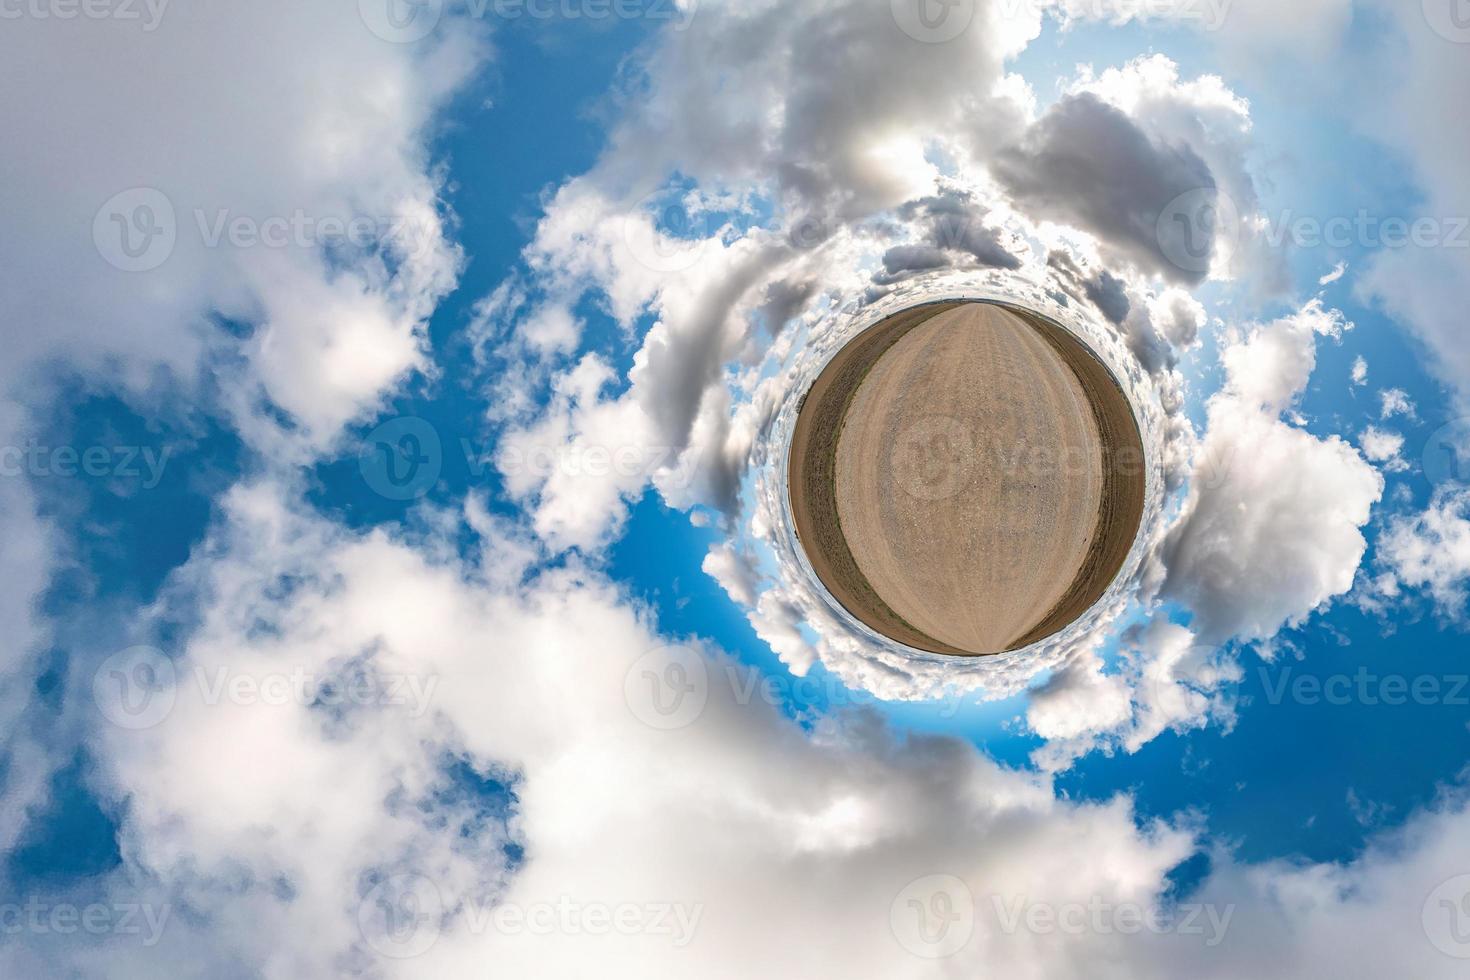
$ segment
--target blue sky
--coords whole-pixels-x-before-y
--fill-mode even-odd
[[[84,181],[90,197],[34,207],[36,255],[61,255],[98,201],[127,187],[159,187],[178,210],[218,201],[253,214],[422,206],[445,218],[421,267],[381,243],[337,269],[311,255],[178,249],[160,270],[119,277],[88,255],[98,286],[39,283],[22,305],[27,264],[0,294],[15,300],[17,367],[0,374],[6,445],[109,449],[101,471],[68,475],[58,461],[4,478],[17,603],[1,713],[6,901],[163,903],[184,925],[141,949],[123,930],[75,943],[36,928],[7,930],[11,969],[92,972],[113,953],[125,971],[210,975],[240,949],[239,975],[458,975],[486,963],[575,976],[591,946],[564,922],[550,941],[494,947],[449,913],[412,956],[343,912],[407,873],[467,906],[535,906],[537,895],[640,904],[685,889],[717,920],[691,946],[698,976],[749,942],[717,915],[756,917],[773,944],[792,933],[765,906],[793,875],[814,878],[812,936],[873,932],[841,899],[872,892],[882,920],[903,881],[951,869],[983,906],[979,849],[1054,856],[1074,845],[1100,852],[1079,891],[1115,901],[1207,901],[1245,908],[1226,957],[1127,943],[1105,930],[1067,946],[1038,942],[1059,977],[1074,975],[1094,941],[1142,975],[1251,969],[1251,947],[1307,957],[1312,941],[1251,924],[1271,903],[1242,882],[1260,868],[1287,891],[1348,875],[1335,898],[1390,881],[1419,896],[1469,867],[1426,845],[1459,812],[1470,731],[1457,489],[1432,485],[1420,456],[1465,402],[1446,345],[1375,244],[1267,249],[1244,227],[1238,263],[1193,279],[1147,259],[1085,200],[1097,187],[1135,194],[1134,175],[1095,174],[1050,202],[1027,198],[977,145],[1005,140],[983,126],[1004,118],[1029,131],[1087,89],[1163,161],[1184,145],[1214,183],[1264,216],[1454,217],[1458,188],[1437,183],[1435,129],[1389,118],[1404,105],[1354,83],[1335,101],[1327,61],[1275,60],[1256,5],[1242,2],[1221,36],[1160,22],[1052,21],[1007,65],[1036,96],[1029,107],[986,90],[1002,63],[988,38],[913,54],[887,21],[870,42],[868,15],[800,12],[746,72],[737,56],[748,25],[717,4],[678,34],[660,20],[444,22],[423,48],[358,37],[337,53],[335,13],[290,33],[294,65],[326,50],[341,87],[304,68],[260,95],[329,92],[300,112],[242,111],[224,145],[320,153],[323,132],[381,142],[380,154],[343,150],[340,172],[259,158],[260,188],[194,178],[224,164],[206,154],[177,166],[131,150]],[[794,653],[782,617],[813,611],[774,568],[758,487],[764,426],[806,338],[835,328],[812,297],[857,297],[892,244],[924,240],[900,204],[944,194],[983,204],[971,214],[1042,276],[1050,252],[1122,278],[1133,310],[1119,337],[1170,336],[1151,391],[1178,390],[1198,460],[1221,448],[1236,418],[1311,441],[1310,466],[1248,476],[1268,510],[1333,515],[1313,520],[1235,518],[1184,462],[1167,511],[1180,525],[1156,556],[1171,567],[1082,653],[1056,657],[1033,676],[934,698],[814,616]],[[176,671],[303,665],[346,685],[353,670],[432,678],[438,693],[426,715],[325,713],[321,689],[286,722],[187,700],[138,739],[109,727],[90,698],[110,656],[141,644]],[[719,691],[680,742],[658,742],[598,685],[682,643],[698,648],[709,676],[773,691],[770,711]],[[495,462],[514,447],[611,441],[664,452],[681,426],[691,477],[656,467],[616,486],[538,479]],[[702,264],[656,276],[619,256],[613,228],[642,219],[636,200],[661,187],[701,202]],[[1377,63],[1422,40],[1385,8],[1361,3],[1345,28],[1325,2],[1300,25],[1339,57]],[[1163,655],[1135,629],[1172,623],[1214,657],[1166,669],[1193,706],[1165,716],[1144,681]],[[756,284],[811,285],[805,319],[774,339],[760,331],[757,300],[709,298],[741,275]],[[237,108],[226,65],[219,86],[146,117],[182,147]],[[917,971],[959,954],[974,968],[1023,969],[1031,952],[990,937],[940,955],[893,927],[899,964]],[[931,108],[904,80],[943,56],[975,92]],[[422,482],[408,494],[383,493],[380,450],[408,433]],[[803,214],[822,214],[819,247],[780,252],[763,233]],[[1453,970],[1456,957],[1386,916],[1407,961]],[[842,44],[893,46],[891,74],[853,70]],[[1161,298],[1188,296],[1203,315],[1187,337],[1164,325]],[[693,828],[645,873],[623,860],[673,828]],[[1358,452],[1370,425],[1403,437],[1399,453],[1368,460]],[[1159,91],[1135,59],[1165,57],[1186,84]],[[653,929],[605,954],[614,968],[646,961]],[[965,828],[976,836],[907,838],[886,821]],[[86,51],[54,21],[29,19],[53,51]],[[14,182],[38,181],[58,141],[41,140]],[[277,951],[240,918],[297,925]],[[1292,357],[1315,360],[1299,390],[1272,379]],[[181,47],[200,25],[181,15],[152,40]],[[1232,464],[1249,473],[1270,447],[1243,442]],[[1369,519],[1344,517],[1381,474]],[[576,329],[547,343],[536,338],[561,312]],[[45,114],[64,121],[82,101],[59,93]],[[1384,414],[1384,390],[1403,392],[1413,411]],[[1056,148],[1030,142],[1027,165],[1044,169]],[[1398,680],[1432,693],[1384,704]],[[394,99],[349,98],[385,78]],[[569,830],[585,813],[608,847]],[[1281,566],[1301,580],[1260,596]],[[778,969],[764,949],[737,972]],[[1287,396],[1249,403],[1252,380]],[[401,596],[396,628],[371,626]],[[993,275],[950,256],[953,276]],[[835,25],[835,47],[801,47]],[[705,570],[729,546],[732,572]],[[722,494],[733,471],[742,506]],[[412,623],[427,604],[443,621]]]

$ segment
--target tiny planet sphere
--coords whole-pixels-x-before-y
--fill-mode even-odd
[[[923,652],[979,657],[1021,649],[1058,632],[1082,616],[1106,592],[1131,550],[1144,512],[1145,458],[1140,430],[1128,398],[1105,363],[1076,335],[1041,315],[1012,305],[986,301],[948,301],[920,305],[894,313],[854,337],[829,361],[800,403],[789,452],[788,489],[798,540],[822,584],[848,612],[879,634]]]

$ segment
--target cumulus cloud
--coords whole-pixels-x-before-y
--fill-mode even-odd
[[[1040,14],[1014,18],[989,3],[975,5],[973,26],[949,44],[927,45],[904,34],[890,9],[855,3],[824,6],[704,4],[685,29],[661,33],[628,69],[630,91],[596,165],[555,190],[525,254],[532,291],[527,310],[552,302],[567,308],[589,292],[600,294],[613,318],[640,338],[626,388],[606,399],[634,404],[655,439],[682,459],[698,438],[695,477],[674,496],[732,511],[743,452],[763,420],[745,378],[726,376],[729,363],[759,361],[772,331],[751,329],[775,312],[784,323],[800,312],[791,299],[819,302],[812,284],[841,291],[858,275],[894,278],[943,265],[1015,267],[1010,237],[964,187],[940,186],[941,171],[929,158],[940,143],[960,158],[972,156],[971,137],[976,131],[1017,129],[1028,111],[1023,95],[1003,83],[1002,64],[1040,30]],[[868,223],[897,208],[913,231]],[[583,541],[617,526],[615,514]],[[946,83],[960,72],[970,81],[961,88]]]
[[[1057,672],[1043,685],[1035,689],[1030,696],[1026,716],[1027,723],[1037,735],[1052,742],[1075,740],[1117,727],[1131,719],[1130,690],[1120,675],[1103,673],[1100,662],[1094,658],[1080,658],[1077,662]],[[1056,746],[1048,746],[1047,751],[1056,752]]]
[[[710,549],[702,564],[702,570],[716,580],[735,601],[747,607],[755,607],[758,581],[748,556],[740,555],[733,544],[727,541],[718,543]]]
[[[198,628],[170,655],[175,681],[151,727],[101,728],[97,746],[111,758],[102,792],[129,800],[120,829],[128,864],[107,883],[119,895],[188,903],[193,914],[174,925],[162,950],[110,943],[107,975],[135,976],[177,949],[184,976],[217,974],[226,962],[264,973],[374,972],[389,976],[505,974],[645,976],[650,967],[717,976],[736,963],[778,976],[809,976],[815,961],[790,951],[811,948],[829,968],[901,972],[922,962],[899,922],[910,883],[939,872],[964,882],[987,917],[994,897],[1149,904],[1161,899],[1167,870],[1192,852],[1192,833],[1163,823],[1136,823],[1126,797],[1091,805],[1060,801],[1046,778],[1000,767],[963,742],[939,738],[898,740],[871,717],[832,718],[808,733],[747,686],[736,663],[698,646],[669,647],[611,582],[576,564],[533,572],[524,584],[498,584],[378,532],[352,534],[294,506],[278,487],[257,483],[232,490],[207,550],[174,577],[178,597],[206,595]],[[488,926],[490,910],[563,904],[611,909],[673,905],[686,914],[687,935],[654,930],[517,931]],[[977,931],[966,961],[1017,965],[1094,955],[1057,937],[1040,942]],[[373,693],[371,698],[217,696],[219,691],[272,690],[271,679],[301,675]],[[377,916],[387,888],[405,888],[427,916],[383,929]],[[9,966],[67,962],[52,950],[10,945],[0,957]],[[497,807],[455,785],[469,774],[511,786]],[[776,894],[816,913],[785,922],[752,912]],[[88,698],[92,679],[80,672],[71,682]],[[486,556],[503,552],[495,537],[483,541]]]
[[[1413,963],[1420,976],[1455,975],[1435,943],[1454,942],[1453,932],[1419,932],[1419,911],[1465,856],[1465,811],[1456,799],[1413,819],[1399,837],[1375,842],[1361,859],[1342,865],[1241,865],[1222,851],[1191,901],[1214,912],[1204,930],[1040,929],[1016,921],[1016,909],[1170,908],[1168,872],[1198,847],[1190,828],[1137,818],[1126,795],[1091,804],[1059,798],[1049,778],[1002,767],[956,739],[895,737],[869,716],[832,717],[807,731],[742,683],[739,665],[697,643],[670,647],[610,581],[577,563],[494,580],[380,532],[351,533],[293,504],[281,488],[256,482],[231,491],[207,549],[174,576],[173,595],[204,596],[197,628],[170,654],[175,680],[150,727],[100,727],[95,745],[111,759],[99,788],[107,798],[129,799],[120,816],[125,864],[93,885],[110,900],[171,909],[152,948],[117,933],[59,947],[32,934],[0,951],[7,972],[153,976],[163,955],[178,975],[346,973],[400,977],[504,974],[646,976],[650,968],[710,977],[753,968],[773,977],[810,976],[813,969],[924,975],[938,950],[946,967],[1079,976],[1101,959],[1126,965],[1130,976],[1175,977],[1186,964],[1214,976],[1298,976],[1302,963]],[[1202,710],[1210,663],[1184,629],[1155,625],[1139,641],[1165,652],[1135,677],[1150,725],[1186,725]],[[1128,696],[1118,680],[1085,672],[1057,680],[1033,708],[1032,722],[1061,738],[1082,733],[1077,711],[1099,724],[1121,719]],[[215,696],[210,691],[272,691],[271,678],[299,675],[353,684],[370,698]],[[942,898],[958,932],[952,950],[911,917]],[[520,553],[485,524],[484,555]],[[80,672],[69,683],[87,698],[92,678]],[[1360,920],[1346,953],[1340,923]],[[806,908],[796,919],[752,910]],[[628,928],[596,926],[602,911]]]
[[[993,223],[990,210],[980,201],[978,193],[954,186],[945,186],[940,194],[908,203],[897,210],[898,217],[907,220],[915,220],[925,233],[927,241],[940,248],[966,254],[980,265],[1006,269],[1020,268],[1021,260],[1011,251],[1018,243],[1005,241],[1007,232]]]
[[[1404,439],[1401,434],[1369,425],[1360,435],[1359,444],[1364,456],[1370,461],[1382,464],[1384,469],[1389,472],[1404,472],[1410,467],[1401,455]]]
[[[1380,419],[1385,420],[1401,415],[1411,420],[1417,418],[1417,408],[1404,390],[1397,388],[1386,388],[1379,391],[1380,405]]]
[[[1080,656],[1033,694],[1025,717],[1033,732],[1049,741],[1031,754],[1032,761],[1045,771],[1064,770],[1084,755],[1098,750],[1134,752],[1166,731],[1187,732],[1215,722],[1227,731],[1234,723],[1234,706],[1228,692],[1243,674],[1237,657],[1221,648],[1198,642],[1194,632],[1158,614],[1142,625],[1131,628],[1123,635],[1118,668],[1105,673],[1100,658]]]
[[[1171,196],[1213,187],[1248,210],[1256,199],[1244,162],[1249,136],[1249,107],[1216,77],[1185,78],[1167,57],[1142,58],[1099,74],[1083,69],[1058,104],[1037,119],[1026,92],[999,74],[1004,57],[1031,34],[1018,26],[929,52],[929,60],[963,59],[974,83],[963,96],[946,87],[922,91],[931,64],[900,75],[885,69],[885,94],[857,114],[833,103],[843,97],[791,67],[809,38],[845,31],[856,51],[893,42],[891,24],[839,5],[805,28],[806,7],[785,8],[779,23],[762,7],[739,19],[717,6],[678,36],[661,37],[636,63],[640,97],[629,102],[599,163],[552,194],[526,255],[528,275],[486,301],[504,334],[540,334],[538,310],[551,303],[566,309],[591,292],[632,339],[632,371],[579,386],[588,365],[529,341],[520,342],[531,370],[506,375],[543,379],[551,400],[545,413],[524,393],[511,398],[504,443],[582,454],[593,429],[659,448],[665,461],[640,473],[602,477],[599,487],[546,472],[510,477],[510,488],[554,546],[593,549],[619,532],[627,504],[650,484],[673,506],[709,505],[723,511],[757,543],[777,532],[779,488],[745,481],[750,463],[779,455],[760,452],[795,377],[791,365],[828,352],[856,297],[860,306],[911,294],[929,277],[960,272],[1014,297],[1035,287],[1040,308],[1076,303],[1118,327],[1100,342],[1125,345],[1113,359],[1158,410],[1159,453],[1170,488],[1181,484],[1193,439],[1177,357],[1195,346],[1208,317],[1188,291],[1150,279],[1189,281],[1250,268],[1235,261],[1249,243],[1232,239],[1229,254],[1192,272],[1161,252],[1159,219]],[[756,573],[753,555],[743,547],[712,551],[707,567],[747,609],[753,627],[795,672],[820,661],[849,684],[897,697],[925,697],[953,680],[1003,697],[1052,660],[941,681],[937,671],[884,656],[786,568]],[[760,49],[766,72],[732,71],[736,87],[708,81],[733,39],[767,22],[771,40]],[[744,134],[739,147],[688,136],[717,117]],[[792,129],[790,120],[821,105],[823,116],[815,131]],[[1044,179],[1052,168],[1081,167],[1087,181]],[[872,64],[842,64],[857,92]],[[1121,591],[1096,616],[1109,623],[1122,608]],[[1010,144],[973,136],[997,131],[1023,134]],[[1102,132],[1117,153],[1098,155],[1093,137]],[[786,88],[766,87],[765,77],[790,79]]]
[[[1305,387],[1315,362],[1316,337],[1339,335],[1347,326],[1340,313],[1313,301],[1296,314],[1256,328],[1221,352],[1227,384],[1208,401],[1206,431],[1197,454],[1184,514],[1168,536],[1163,594],[1186,604],[1196,613],[1195,627],[1203,642],[1220,643],[1227,639],[1266,640],[1284,626],[1301,624],[1317,607],[1349,590],[1367,545],[1361,530],[1383,490],[1383,479],[1355,449],[1338,436],[1317,437],[1280,419]]]
[[[1186,291],[1175,288],[1170,288],[1150,297],[1148,303],[1150,314],[1160,332],[1176,350],[1187,350],[1195,346],[1207,319],[1204,306]]]
[[[0,35],[0,57],[16,73],[0,115],[12,153],[0,191],[8,231],[0,243],[0,300],[6,309],[6,357],[0,361],[0,443],[17,447],[38,436],[36,415],[57,395],[57,379],[75,379],[162,412],[206,409],[227,416],[249,444],[280,461],[308,462],[335,447],[344,426],[375,411],[389,390],[426,364],[426,320],[433,307],[454,285],[462,261],[426,146],[435,114],[489,55],[480,33],[471,24],[416,45],[387,44],[367,29],[355,6],[271,1],[244,5],[138,5],[139,18],[16,16]],[[5,691],[30,696],[35,651],[47,632],[34,607],[61,554],[66,530],[49,526],[24,478],[0,484],[0,564],[10,586],[3,604]],[[18,739],[9,746],[18,766],[43,769],[47,753]],[[24,788],[45,783],[19,776],[5,781],[6,809],[20,813]]]
[[[1018,270],[1034,256],[1035,214],[1018,212],[985,176],[998,147],[975,134],[1025,130],[1030,98],[1000,66],[1039,29],[1039,17],[1024,23],[993,5],[980,4],[975,27],[993,21],[998,30],[968,30],[956,43],[911,50],[889,11],[756,7],[736,15],[720,4],[703,9],[686,30],[660,37],[636,62],[638,98],[628,100],[595,167],[557,188],[526,252],[528,296],[519,284],[491,305],[506,331],[542,335],[547,304],[565,310],[591,292],[637,342],[626,386],[609,385],[597,401],[625,403],[617,415],[638,418],[656,444],[693,467],[688,480],[672,481],[666,467],[646,474],[678,507],[701,503],[732,512],[749,451],[775,404],[747,366],[785,353],[802,340],[773,335],[772,316],[783,324],[837,296],[882,297],[904,280],[936,270]],[[1154,134],[1139,139],[1163,153],[1209,144],[1205,154],[1235,166],[1244,106],[1215,82],[1180,80],[1171,61],[1132,65],[1126,81],[1107,82],[1109,99],[1131,99]],[[514,388],[498,401],[513,430],[541,424],[525,383],[555,385],[554,375],[571,365],[547,366],[547,345],[524,341],[532,369],[521,370],[513,341],[496,386]],[[1085,287],[1112,317],[1134,316],[1141,339],[1152,328],[1114,272],[1096,268]],[[758,25],[765,33],[758,64],[720,67]],[[618,513],[603,509],[603,519],[567,542],[584,545],[617,531]],[[565,508],[550,482],[523,490],[532,507]],[[1187,344],[1190,313],[1176,302],[1160,321]],[[1128,118],[1101,95],[1077,93],[1095,114]],[[1140,249],[1164,202],[1155,202],[1153,216],[1133,216]],[[960,90],[935,79],[960,70],[972,83]],[[1170,362],[1169,339],[1157,336],[1154,361]],[[815,53],[812,40],[839,36],[844,42]],[[839,74],[846,80],[839,92],[825,83]],[[834,60],[829,71],[812,74],[812,65]],[[556,334],[558,350],[572,342],[564,330]],[[1218,124],[1221,113],[1234,113],[1234,126]],[[613,498],[637,491],[624,481]],[[723,135],[706,132],[719,119]]]
[[[863,712],[793,722],[738,663],[694,638],[669,636],[598,567],[598,555],[646,485],[678,507],[707,501],[735,514],[746,464],[774,423],[798,344],[834,344],[869,287],[896,298],[926,270],[966,268],[970,284],[1025,283],[1028,300],[1095,307],[1115,328],[1098,336],[1147,400],[1171,477],[1192,440],[1174,357],[1197,343],[1206,313],[1177,283],[1226,271],[1161,265],[1138,186],[1083,159],[1078,133],[1094,133],[1111,159],[1164,177],[1202,174],[1248,210],[1255,202],[1243,161],[1248,108],[1214,77],[1183,81],[1166,58],[1086,77],[1038,120],[1003,66],[1038,30],[1035,9],[978,4],[973,26],[951,45],[910,43],[883,4],[704,6],[686,29],[661,35],[630,70],[636,89],[595,168],[553,192],[519,276],[480,306],[474,329],[485,369],[528,365],[493,419],[504,427],[497,465],[522,514],[513,522],[472,497],[462,514],[423,514],[432,527],[474,531],[469,560],[449,541],[346,530],[304,504],[295,478],[248,480],[220,499],[211,536],[135,626],[167,649],[165,709],[152,725],[111,725],[93,660],[71,658],[63,684],[99,763],[96,788],[119,819],[123,866],[91,883],[109,898],[180,910],[161,947],[143,949],[114,934],[62,949],[31,936],[0,951],[13,975],[156,976],[163,956],[177,975],[510,976],[1092,974],[1100,963],[1129,976],[1298,976],[1323,969],[1456,976],[1457,934],[1430,926],[1447,872],[1467,863],[1464,801],[1451,798],[1348,864],[1242,866],[1220,852],[1196,897],[1222,916],[1211,956],[1193,935],[1007,928],[1009,910],[1171,905],[1169,872],[1197,848],[1191,827],[1139,819],[1127,794],[1092,804],[1062,798],[1048,775],[1004,767],[957,739],[895,735]],[[23,337],[22,366],[74,344],[90,369],[114,357],[134,383],[161,362],[182,376],[221,345],[244,362],[226,406],[257,446],[289,448],[270,468],[312,459],[427,359],[422,323],[459,268],[422,138],[433,113],[483,53],[467,33],[443,32],[423,46],[379,44],[346,7],[185,13],[168,56],[119,41],[140,68],[117,87],[104,62],[0,40],[13,63],[57,83],[59,101],[8,100],[9,131],[39,147],[7,189],[23,218],[0,281],[8,298],[81,259],[54,226],[87,224],[116,173],[157,184],[181,209],[202,202],[268,214],[285,206],[412,216],[430,230],[425,251],[373,246],[345,254],[178,247],[154,279],[95,276],[72,295],[41,289],[23,300],[36,315],[116,313],[122,328],[88,348],[85,315],[70,335]],[[1096,631],[1063,655],[1025,712],[1049,769],[1097,746],[1132,751],[1161,733],[1231,720],[1224,693],[1240,670],[1218,643],[1265,639],[1349,588],[1383,480],[1346,441],[1286,423],[1312,373],[1317,342],[1349,326],[1317,301],[1291,316],[1221,338],[1226,388],[1210,399],[1180,519],[1162,547],[1162,595],[1189,607],[1187,628],[1158,614],[1124,637],[1116,667],[1100,663]],[[921,689],[898,663],[866,657],[791,580],[766,589],[743,542],[719,542],[704,563],[796,675],[822,659],[855,688]],[[1470,501],[1446,489],[1425,513],[1391,521],[1379,552],[1391,583],[1426,589],[1448,615],[1463,610]],[[6,610],[27,622],[48,542],[29,496],[6,483],[6,570],[19,573]],[[176,155],[178,118],[148,99],[182,76],[200,80],[194,99],[235,128]],[[632,371],[581,349],[579,302],[591,292],[631,341]],[[995,159],[1010,201],[942,172],[954,159],[985,166],[984,136],[1026,131]],[[1024,159],[1124,195],[1116,202],[1038,191],[1015,166]],[[81,131],[50,126],[58,108],[136,141],[109,155],[66,142]],[[969,910],[954,957],[935,966],[924,914]],[[579,917],[546,935],[493,914],[571,908]],[[587,910],[659,916],[660,929],[593,929]],[[749,518],[756,539],[769,530],[776,486],[758,481]],[[218,336],[210,313],[245,322],[244,341]],[[1337,21],[1317,2],[1287,15],[1312,25]],[[85,165],[73,187],[54,182],[57,159]],[[1110,627],[1133,596],[1122,591],[1099,620]],[[995,686],[1014,693],[1032,675],[1017,668]],[[1229,272],[1252,271],[1234,242]],[[326,682],[303,697],[291,677]]]
[[[1089,91],[1062,98],[1018,143],[1000,150],[993,164],[995,174],[1009,192],[1036,216],[1071,223],[1100,237],[1106,248],[1114,249],[1125,261],[1176,281],[1197,282],[1204,274],[1178,267],[1162,249],[1173,249],[1173,241],[1160,245],[1160,217],[1169,202],[1195,190],[1213,194],[1217,184],[1207,164],[1189,145],[1171,145],[1150,138],[1131,117]]]
[[[1405,587],[1425,590],[1431,598],[1438,612],[1451,619],[1460,620],[1464,613],[1467,583],[1470,579],[1470,490],[1451,484],[1438,490],[1428,508],[1419,513],[1394,516],[1377,540],[1375,549],[1377,566],[1390,577],[1377,583],[1377,591],[1394,597]]]
[[[331,440],[338,427],[376,405],[383,389],[423,362],[423,319],[455,280],[460,256],[445,234],[446,217],[424,151],[425,130],[436,111],[485,54],[473,30],[446,32],[422,46],[387,45],[367,29],[352,6],[263,2],[245,8],[169,9],[150,33],[121,18],[88,21],[89,44],[77,44],[77,23],[27,17],[5,33],[0,52],[26,79],[31,96],[7,99],[0,118],[11,138],[30,147],[0,190],[13,230],[0,247],[0,292],[16,322],[47,323],[51,328],[16,333],[6,376],[57,353],[79,369],[95,370],[115,357],[123,381],[141,385],[157,363],[190,380],[205,350],[222,345],[239,350],[252,370],[238,380],[246,410],[261,395],[282,408],[316,446]],[[221,317],[251,326],[243,345],[217,325]],[[71,175],[64,183],[50,178],[63,168]]]
[[[1429,218],[1436,231],[1428,243],[1375,251],[1356,287],[1360,296],[1374,299],[1424,343],[1429,350],[1428,369],[1455,392],[1462,407],[1468,405],[1465,379],[1470,377],[1470,353],[1462,342],[1464,314],[1460,285],[1470,273],[1470,196],[1460,164],[1470,152],[1470,134],[1455,122],[1454,109],[1437,94],[1462,89],[1470,82],[1470,67],[1462,56],[1463,29],[1456,26],[1451,5],[1417,7],[1376,0],[1370,7],[1382,18],[1395,43],[1373,56],[1404,67],[1391,84],[1365,91],[1368,104],[1359,116],[1362,129],[1404,155],[1425,197],[1420,210],[1409,219]]]

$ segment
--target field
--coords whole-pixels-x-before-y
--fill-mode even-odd
[[[960,654],[966,652],[938,642],[908,624],[877,595],[858,567],[845,542],[839,520],[836,501],[835,460],[838,439],[849,404],[872,365],[909,330],[957,304],[936,304],[903,311],[872,327],[847,344],[826,367],[806,395],[793,435],[789,467],[789,491],[798,537],[818,576],[841,605],[870,628],[908,645],[933,652]]]
[[[798,535],[814,568],[837,600],[864,624],[907,645],[938,653],[980,655],[1015,649],[1062,629],[1096,601],[1121,566],[1137,530],[1143,507],[1142,445],[1127,400],[1103,364],[1069,333],[1039,317],[998,305],[944,303],[904,311],[867,330],[839,353],[818,378],[803,403],[792,442],[790,485]]]

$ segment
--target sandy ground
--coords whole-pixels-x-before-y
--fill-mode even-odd
[[[828,365],[803,403],[791,449],[791,493],[798,534],[819,576],[842,605],[869,626],[910,646],[941,653],[980,655],[1015,649],[1062,629],[1094,603],[1117,573],[1137,531],[1143,504],[1142,445],[1127,400],[1101,362],[1070,334],[1040,318],[992,304],[937,304],[899,313],[862,334]]]
[[[848,343],[828,364],[804,398],[794,430],[789,462],[789,490],[798,537],[818,576],[841,605],[870,628],[917,649],[962,655],[965,651],[940,642],[914,628],[880,598],[858,568],[840,528],[836,501],[835,460],[838,438],[850,402],[872,365],[911,329],[956,304],[933,304],[900,312],[871,327]]]

